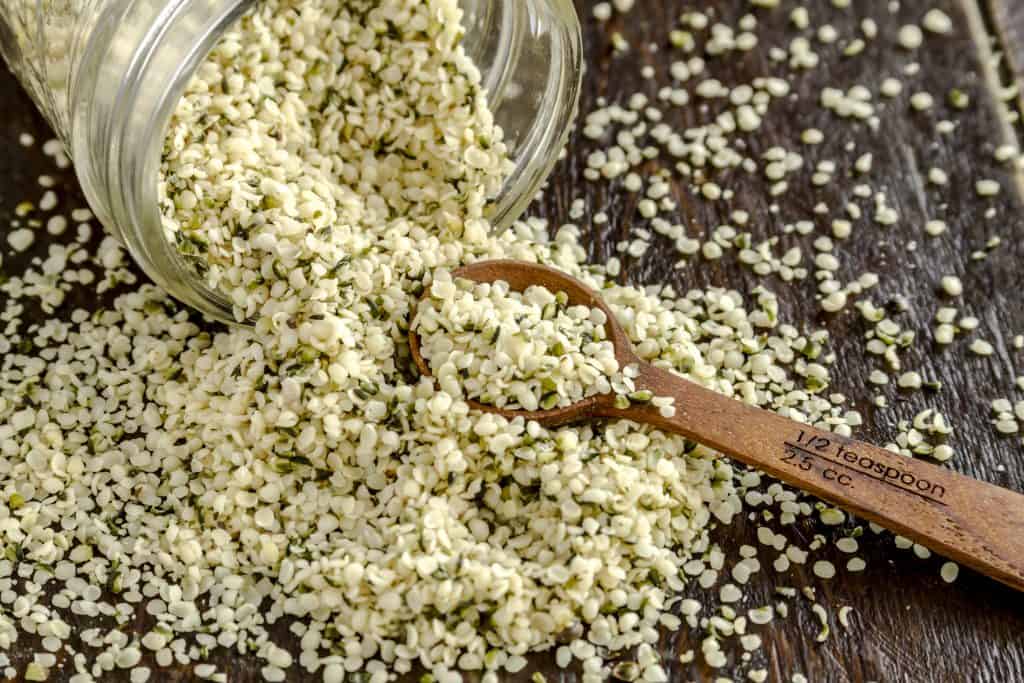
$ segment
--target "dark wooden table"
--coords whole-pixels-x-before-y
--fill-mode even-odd
[[[852,238],[840,246],[840,280],[847,281],[867,270],[879,273],[882,282],[869,296],[878,304],[907,300],[911,308],[894,319],[918,331],[918,341],[902,355],[907,367],[944,384],[942,391],[902,393],[888,387],[889,409],[872,409],[867,374],[881,363],[865,351],[863,337],[868,328],[852,306],[837,315],[820,315],[813,278],[788,284],[774,277],[759,279],[730,256],[716,263],[693,259],[690,266],[677,272],[672,246],[659,242],[641,259],[624,258],[624,279],[640,283],[673,283],[677,288],[722,286],[748,293],[761,282],[777,292],[783,304],[782,318],[803,329],[824,325],[833,335],[835,389],[853,398],[867,420],[859,435],[881,443],[894,439],[898,422],[929,406],[953,418],[956,430],[951,442],[959,454],[949,465],[969,475],[1024,491],[1024,448],[1019,437],[1000,437],[990,423],[990,400],[1024,397],[1012,384],[1024,371],[1024,352],[1012,348],[1012,337],[1024,333],[1024,223],[1020,177],[993,160],[992,150],[1003,140],[998,104],[983,74],[983,29],[999,36],[993,50],[1009,48],[1011,59],[1002,63],[1003,78],[1022,70],[1024,10],[1016,0],[977,5],[970,0],[905,1],[894,15],[881,0],[835,9],[828,0],[806,0],[813,26],[830,22],[844,39],[834,45],[815,45],[823,61],[818,69],[793,76],[795,97],[774,106],[763,129],[747,139],[753,158],[775,144],[801,149],[807,162],[773,215],[764,180],[734,171],[720,180],[737,193],[733,201],[717,204],[700,199],[685,180],[677,178],[673,190],[680,216],[695,234],[728,221],[728,210],[748,209],[755,240],[781,234],[784,223],[815,219],[818,234],[828,234],[828,221],[811,211],[819,201],[836,208],[851,200],[870,210],[870,201],[854,198],[848,170],[859,153],[873,152],[872,188],[885,189],[901,220],[885,229],[866,219],[857,222]],[[866,534],[860,542],[868,570],[822,582],[800,567],[780,576],[769,567],[752,579],[744,606],[764,605],[778,585],[816,585],[819,599],[832,613],[832,636],[823,644],[814,643],[817,621],[803,597],[790,600],[790,617],[751,630],[763,636],[765,645],[747,665],[736,661],[737,647],[729,646],[730,666],[718,672],[679,662],[675,654],[699,646],[702,633],[685,630],[662,639],[672,681],[711,681],[717,675],[741,677],[750,668],[768,667],[770,681],[788,681],[798,671],[810,681],[1024,682],[1024,597],[965,569],[956,584],[946,586],[939,577],[940,557],[923,560],[895,547],[891,535]],[[638,90],[654,97],[673,57],[666,36],[684,7],[700,7],[732,26],[749,8],[748,0],[638,0],[632,13],[602,25],[592,18],[593,1],[579,1],[588,57],[582,111],[593,109],[599,96],[620,104]],[[585,196],[590,209],[580,224],[594,260],[606,259],[632,227],[642,225],[634,194],[582,179],[587,153],[608,145],[576,134],[546,193],[531,213],[565,222],[572,199]],[[64,207],[83,203],[71,171],[57,172],[37,147],[20,150],[16,139],[25,130],[44,141],[48,129],[6,70],[0,70],[0,89],[6,102],[0,126],[0,220],[9,220],[20,200],[40,198],[36,177],[45,172],[57,178]],[[875,92],[883,75],[899,75],[906,63],[917,60],[922,67],[917,77],[902,77],[905,92],[882,109],[880,131],[837,118],[817,105],[822,86],[848,87],[860,83]],[[783,1],[777,10],[759,10],[761,45],[750,54],[710,60],[710,74],[731,85],[765,74],[788,75],[790,70],[767,60],[767,47],[787,44],[794,34],[787,17],[794,3]],[[931,321],[939,304],[938,278],[949,273],[962,277],[966,292],[958,304],[982,322],[976,335],[993,342],[996,354],[986,359],[967,352],[968,336],[943,349],[932,344]],[[927,38],[924,48],[910,54],[893,45],[895,31],[935,5],[954,17],[956,33],[941,39]],[[845,60],[839,53],[865,16],[874,17],[882,33],[858,58]],[[235,681],[260,680],[257,664],[222,652],[215,659]],[[722,545],[755,544],[754,525],[743,522],[715,533]],[[815,188],[810,182],[810,170],[821,159],[835,159],[839,169],[832,184]],[[525,681],[538,667],[552,680],[577,681],[576,672],[560,672],[544,657],[536,667],[511,678]],[[690,127],[704,117],[696,107],[668,110],[667,123]],[[973,182],[981,177],[1001,180],[1004,192],[991,200],[977,197]],[[935,109],[911,114],[907,97],[918,89],[935,94]],[[971,94],[971,107],[963,112],[950,109],[944,95],[954,86]],[[798,144],[799,132],[812,126],[826,132],[824,145],[809,147]],[[947,170],[951,181],[944,189],[926,184],[923,175],[933,165]],[[926,219],[946,219],[951,229],[938,239],[924,236]],[[969,255],[997,234],[1003,243],[983,261],[972,261]],[[782,235],[782,246],[802,245],[809,254],[814,236]],[[953,135],[938,137],[934,123],[947,117],[960,123]],[[615,55],[610,39],[617,30],[632,44],[629,52]],[[835,619],[840,604],[853,607],[850,630],[843,629]],[[151,680],[191,680],[188,671],[156,672]],[[788,534],[809,541],[821,527],[803,524]],[[16,647],[15,660],[29,661],[33,641],[27,638]],[[611,216],[607,225],[593,225],[589,218],[599,209]],[[653,65],[659,77],[648,82],[640,77],[643,65]],[[841,564],[847,558],[831,549],[821,556]],[[854,141],[857,153],[843,150]],[[291,680],[306,680],[295,670]]]

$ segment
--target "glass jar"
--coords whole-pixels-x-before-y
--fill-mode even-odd
[[[225,30],[259,0],[0,0],[0,50],[72,156],[80,183],[95,214],[114,235],[119,237],[148,276],[172,295],[215,318],[232,321],[230,305],[192,272],[162,231],[157,199],[157,182],[164,131],[191,76]],[[521,215],[555,163],[567,137],[577,105],[582,69],[581,31],[571,0],[458,0],[464,12],[465,50],[479,67],[495,118],[504,131],[515,169],[492,204],[490,219],[501,230]]]

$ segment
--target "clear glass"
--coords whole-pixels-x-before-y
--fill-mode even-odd
[[[0,0],[0,51],[66,145],[91,208],[108,229],[123,242],[149,277],[176,297],[215,318],[231,322],[230,305],[190,270],[163,234],[157,202],[157,178],[164,130],[191,76],[222,33],[258,0]],[[491,221],[501,230],[521,215],[556,162],[575,116],[582,72],[582,48],[579,23],[571,0],[458,0],[464,11],[465,49],[480,69],[497,123],[502,126],[515,168],[491,206]]]

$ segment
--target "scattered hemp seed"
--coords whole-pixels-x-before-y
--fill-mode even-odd
[[[789,18],[794,27],[800,30],[805,30],[809,28],[810,24],[810,19],[807,7],[799,6],[793,9],[790,13]]]
[[[812,568],[815,576],[824,579],[832,579],[836,574],[836,570],[834,566],[831,562],[824,560],[820,560],[815,562]]]
[[[923,34],[920,27],[912,24],[901,26],[898,32],[898,42],[901,47],[908,50],[914,50],[920,47],[923,41]]]
[[[959,297],[963,292],[963,286],[961,280],[955,276],[943,276],[940,281],[941,288],[945,294],[951,297]]]
[[[813,128],[804,131],[801,135],[801,139],[805,144],[814,145],[821,144],[824,140],[824,135],[820,130]]]
[[[899,96],[902,91],[902,83],[897,79],[891,77],[887,77],[882,82],[880,86],[880,92],[884,97],[893,98]]]
[[[836,541],[836,546],[842,553],[852,554],[856,552],[859,546],[857,540],[851,537],[844,537]]]
[[[754,652],[762,647],[762,637],[756,634],[747,634],[740,637],[740,643],[745,652]]]
[[[1001,434],[1007,435],[1020,433],[1020,426],[1016,419],[1011,419],[1004,418],[995,420],[995,426],[997,431]]]
[[[720,600],[724,603],[733,603],[741,601],[743,597],[742,591],[736,586],[730,583],[721,587],[720,592]]]
[[[900,375],[897,381],[898,386],[903,389],[919,389],[922,385],[923,380],[920,374],[914,371],[910,371]]]
[[[959,574],[959,565],[953,562],[945,562],[940,569],[940,576],[945,583],[951,583],[955,582]]]
[[[58,201],[56,193],[51,190],[47,190],[39,201],[39,210],[49,212],[56,208]]]
[[[931,109],[934,103],[932,95],[926,92],[916,92],[910,98],[910,103],[913,109],[920,111],[925,111]]]
[[[928,173],[928,178],[929,182],[935,185],[943,186],[948,184],[948,176],[945,171],[936,167],[932,167]]]
[[[950,90],[947,96],[947,102],[953,109],[963,110],[970,106],[970,96],[964,91],[955,88]]]
[[[866,46],[865,41],[859,38],[853,38],[843,49],[842,53],[844,57],[852,57],[862,53]]]
[[[976,339],[970,344],[969,349],[978,356],[991,356],[994,352],[994,347],[987,341],[980,339]]]
[[[35,232],[28,228],[20,228],[8,232],[7,237],[8,245],[16,252],[23,252],[29,249],[35,241]]]
[[[954,454],[952,447],[947,444],[940,444],[935,446],[930,455],[938,462],[946,462],[953,458]]]
[[[980,326],[980,321],[975,316],[963,316],[957,323],[962,330],[970,332],[975,330]]]
[[[1000,398],[992,401],[990,406],[994,413],[1009,413],[1012,409],[1012,405],[1009,399],[1004,398]]]
[[[817,33],[817,37],[819,41],[825,44],[830,44],[836,42],[840,36],[837,31],[833,26],[826,24],[819,27]]]
[[[79,223],[84,223],[94,219],[94,217],[90,209],[78,208],[73,210],[70,215],[72,221]]]
[[[59,236],[64,234],[68,226],[67,218],[59,214],[50,217],[47,221],[46,228],[47,233],[53,236]]]
[[[976,191],[979,196],[984,197],[990,197],[998,195],[1002,189],[998,181],[987,179],[983,179],[976,182]]]
[[[1006,163],[1016,158],[1020,155],[1020,151],[1015,145],[1009,144],[1005,144],[997,147],[993,153],[993,158],[1000,163]]]
[[[830,526],[837,526],[842,524],[845,522],[846,516],[844,512],[837,508],[826,507],[820,513],[820,518],[823,524]]]
[[[933,33],[944,35],[952,33],[953,29],[953,24],[952,20],[946,13],[939,9],[934,8],[925,13],[922,22],[925,29]]]
[[[866,561],[859,557],[855,557],[848,560],[846,567],[847,571],[855,573],[863,571],[866,567]]]
[[[48,680],[50,675],[48,669],[35,662],[30,662],[25,671],[24,677],[26,681],[40,682]]]

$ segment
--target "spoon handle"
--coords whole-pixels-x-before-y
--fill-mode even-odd
[[[763,471],[776,478],[832,502],[869,521],[876,522],[943,555],[1020,590],[1024,590],[1024,495],[961,475],[947,469],[788,419],[719,394],[653,365],[642,364],[636,386],[654,391],[654,395],[675,397],[676,415],[665,419],[654,406],[634,406],[614,414],[690,438]]]

